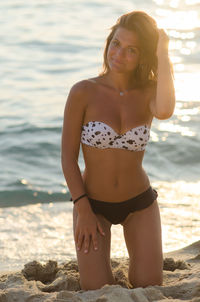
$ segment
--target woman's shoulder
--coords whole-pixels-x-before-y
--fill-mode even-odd
[[[95,82],[95,78],[90,78],[92,79],[84,79],[77,82],[73,84],[70,90],[70,92],[77,93],[81,93],[85,92],[86,93],[90,91],[93,86]]]
[[[95,84],[88,79],[84,79],[73,84],[68,94],[67,101],[70,105],[72,103],[76,106],[80,106],[80,105],[85,107],[86,106],[89,104],[89,100],[91,99],[91,95],[94,95],[94,89],[96,88],[91,86]]]

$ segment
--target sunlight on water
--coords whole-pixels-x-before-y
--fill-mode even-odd
[[[29,205],[21,207],[0,208],[0,234],[1,258],[4,264],[1,270],[18,268],[29,261],[38,260],[42,262],[51,259],[60,262],[64,262],[71,258],[77,257],[74,246],[72,223],[72,202],[55,203]],[[172,183],[159,181],[151,184],[158,192],[158,201],[160,209],[162,224],[163,248],[165,253],[166,252],[181,248],[198,240],[200,236],[200,222],[199,218],[200,214],[199,202],[200,198],[200,181],[196,182],[191,182],[179,181]],[[121,225],[112,225],[112,240],[111,257],[117,257],[128,256],[123,234],[123,229]]]
[[[24,186],[25,185],[29,183],[28,182],[26,179],[22,179],[21,182]]]
[[[187,108],[185,109],[184,107],[184,103],[182,102],[177,102],[176,108],[175,111],[176,116],[177,114],[177,119],[183,121],[183,122],[187,122],[191,120],[192,120],[193,116],[194,116],[200,113],[200,107],[190,108],[189,109]]]
[[[185,3],[188,5],[194,5],[200,3],[200,0],[185,0]]]
[[[159,123],[158,129],[161,131],[165,131],[173,133],[179,133],[183,136],[195,136],[196,134],[196,133],[190,130],[189,127],[184,127],[180,125],[176,125],[172,123],[168,122],[162,123],[163,122]]]
[[[167,28],[171,28],[181,30],[188,30],[193,29],[199,27],[200,23],[200,21],[198,17],[198,12],[193,10],[189,11],[175,11],[168,9],[157,9],[156,12],[158,16],[163,18],[158,22],[159,27]]]
[[[154,142],[158,142],[159,141],[159,137],[158,136],[156,132],[155,134],[155,132],[151,130],[150,136],[152,141]]]
[[[176,96],[178,100],[199,100],[199,92],[198,85],[200,77],[199,68],[197,61],[199,55],[198,46],[199,48],[198,33],[198,29],[200,26],[200,22],[199,11],[192,6],[200,2],[198,1],[184,1],[174,0],[170,1],[160,0],[153,1],[157,4],[156,15],[156,20],[159,27],[165,29],[170,38],[169,47],[170,59],[174,65],[175,77],[175,82]]]
[[[192,73],[187,73],[183,72],[178,74],[179,73],[176,74],[175,79],[176,99],[178,100],[187,101],[191,100],[194,101],[199,101],[200,97],[199,83],[200,79],[200,73],[195,71]],[[184,67],[183,70],[181,71],[184,71]]]

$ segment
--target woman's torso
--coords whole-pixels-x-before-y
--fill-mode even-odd
[[[85,169],[82,177],[86,191],[89,197],[99,200],[113,202],[118,202],[129,199],[145,191],[150,185],[149,179],[142,166],[144,151],[131,151],[118,148],[110,148],[102,149],[86,145],[82,143],[82,148],[85,164]],[[123,134],[136,127],[146,125],[150,128],[152,120],[152,116],[149,110],[149,105],[150,95],[149,90],[142,91],[138,89],[132,90],[122,96],[115,90],[98,82],[98,77],[94,81],[88,81],[87,98],[87,105],[84,116],[83,125],[86,125],[88,122],[95,121],[103,122],[114,130],[118,135]]]

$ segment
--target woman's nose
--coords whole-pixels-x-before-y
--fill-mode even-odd
[[[124,57],[125,53],[125,50],[122,48],[118,48],[116,55],[120,58],[120,57]]]

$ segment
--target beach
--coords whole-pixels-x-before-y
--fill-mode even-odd
[[[187,301],[200,302],[200,176],[200,150],[200,97],[199,88],[200,70],[199,66],[200,58],[200,7],[197,1],[153,1],[111,0],[107,2],[101,0],[87,1],[76,0],[62,1],[38,0],[27,2],[23,0],[9,0],[0,2],[1,16],[1,76],[0,149],[1,153],[0,160],[1,169],[0,178],[0,302],[43,302],[58,301],[119,302]],[[61,140],[64,110],[67,97],[71,88],[76,82],[97,76],[102,69],[104,43],[109,33],[109,29],[116,21],[119,16],[132,10],[143,10],[155,18],[159,28],[164,28],[169,36],[169,55],[174,67],[174,82],[176,94],[176,106],[173,116],[166,120],[154,119],[151,126],[150,140],[145,153],[143,166],[153,188],[157,190],[161,217],[164,258],[164,278],[163,285],[132,289],[127,279],[128,263],[128,255],[124,240],[122,227],[118,225],[112,226],[111,258],[116,284],[112,286],[106,285],[101,289],[93,291],[81,291],[73,237],[72,204],[70,200],[70,192],[63,175],[61,164]],[[85,168],[81,146],[78,161],[82,174]]]
[[[128,258],[119,258],[111,259],[113,273],[116,281],[116,285],[104,285],[101,289],[84,291],[80,289],[78,268],[76,260],[71,260],[65,263],[58,265],[56,261],[49,260],[44,264],[34,261],[27,263],[22,270],[10,272],[5,272],[0,274],[0,301],[3,302],[51,302],[55,301],[76,302],[141,302],[149,302],[158,301],[162,302],[173,301],[175,302],[184,301],[200,302],[200,240],[186,247],[176,251],[164,254],[163,281],[163,286],[149,286],[145,288],[131,288],[127,278]]]

